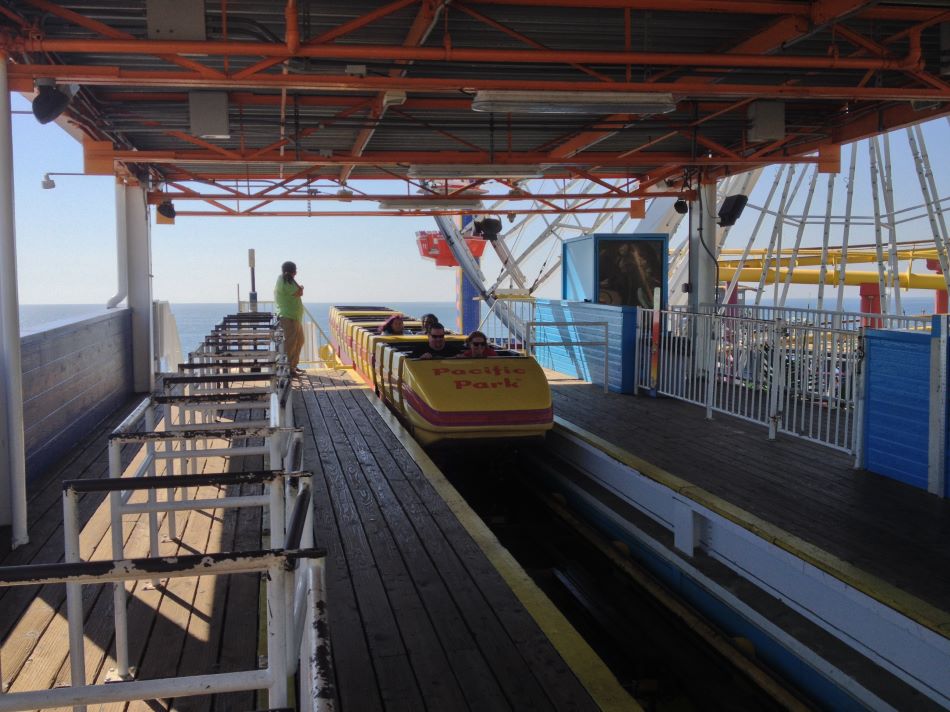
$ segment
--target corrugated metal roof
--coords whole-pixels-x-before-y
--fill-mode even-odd
[[[840,17],[819,17],[824,5],[792,0],[721,3],[714,13],[702,2],[598,1],[468,0],[454,3],[412,2],[390,13],[391,3],[298,0],[295,14],[301,49],[280,55],[288,39],[286,3],[245,0],[203,4],[207,44],[154,47],[147,43],[149,21],[147,0],[68,0],[53,5],[41,0],[12,0],[0,23],[7,34],[12,86],[27,91],[36,77],[51,76],[82,87],[68,114],[91,138],[114,143],[120,168],[157,181],[186,174],[209,177],[242,174],[278,178],[311,163],[313,178],[393,178],[414,165],[454,163],[495,164],[542,164],[567,175],[577,169],[605,176],[637,177],[660,185],[658,178],[703,170],[708,176],[745,169],[950,111],[949,67],[941,76],[939,18],[945,3],[930,0],[838,3]],[[661,115],[478,114],[468,105],[478,88],[485,88],[529,91],[648,91],[673,93],[677,110]],[[190,138],[189,91],[227,91],[230,138]],[[785,102],[784,140],[751,142],[748,104],[763,97]],[[116,51],[115,43],[128,39],[135,42]]]

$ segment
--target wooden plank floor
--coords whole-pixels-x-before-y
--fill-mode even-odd
[[[591,697],[375,409],[365,390],[345,374],[323,373],[299,380],[294,396],[296,424],[304,428],[304,464],[314,474],[316,544],[328,550],[327,577],[328,613],[338,710],[596,710]],[[257,659],[259,576],[247,575],[220,578],[178,579],[157,589],[130,584],[131,658],[140,679],[255,668]],[[11,692],[69,683],[64,587],[60,585],[0,590],[1,673]],[[30,543],[4,556],[0,565],[59,561],[62,557],[61,480],[107,476],[107,435],[127,412],[125,408],[34,488],[30,500]],[[163,543],[162,555],[259,548],[262,532],[260,509],[179,513],[180,539]],[[88,586],[84,588],[87,680],[101,682],[115,660],[111,588]],[[110,558],[106,508],[101,495],[84,495],[80,501],[82,558]],[[250,710],[266,706],[251,693],[103,706],[102,709]],[[128,517],[124,526],[127,556],[147,555],[147,521],[144,517]],[[226,493],[215,486],[189,492],[191,497],[214,498]],[[261,462],[228,462],[227,470],[260,467]],[[202,471],[221,471],[222,465],[205,461]]]
[[[375,410],[364,389],[345,375],[314,376],[296,404],[296,420],[314,435],[305,440],[305,464],[325,487],[316,494],[317,544],[328,548],[327,581],[332,653],[341,710],[509,710],[596,709],[592,700],[508,587]]]
[[[786,531],[944,611],[950,611],[950,502],[890,479],[852,467],[853,458],[841,452],[797,438],[780,435],[776,441],[768,441],[766,428],[718,413],[706,421],[704,408],[673,399],[603,393],[601,388],[549,371],[556,415]]]
[[[143,583],[129,584],[129,616],[130,660],[141,679],[257,668],[258,574],[172,579],[168,585],[154,588]],[[12,692],[49,688],[70,683],[64,585],[0,588],[0,662],[5,689]],[[108,477],[108,435],[135,405],[134,401],[121,409],[69,455],[31,487],[28,510],[30,543],[4,555],[0,565],[49,563],[63,560],[61,485],[62,480]],[[257,508],[241,510],[226,509],[178,514],[178,540],[162,542],[160,553],[166,555],[261,548],[261,511]],[[115,660],[111,586],[83,586],[86,682],[102,683]],[[83,494],[79,501],[82,559],[111,559],[107,506],[103,494]],[[226,696],[96,706],[104,710],[154,710],[158,709],[201,710],[255,709],[254,692]],[[125,556],[148,556],[147,518],[132,515],[124,519]],[[203,460],[198,463],[199,471],[214,472],[258,468],[263,464],[259,457]],[[189,498],[215,498],[235,493],[215,486],[189,490]],[[124,463],[132,462],[132,448],[125,447]],[[259,494],[260,485],[248,488],[246,494]]]

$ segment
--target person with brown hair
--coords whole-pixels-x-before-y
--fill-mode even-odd
[[[382,324],[377,328],[377,333],[384,335],[404,335],[405,331],[404,326],[404,316],[400,313],[396,313],[391,316]]]
[[[493,347],[489,345],[487,337],[483,332],[476,330],[470,333],[466,340],[466,349],[456,357],[459,358],[487,358],[497,356],[497,354]]]

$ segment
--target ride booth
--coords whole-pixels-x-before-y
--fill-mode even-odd
[[[948,439],[948,364],[950,357],[947,334],[948,318],[944,315],[934,315],[931,330],[915,332],[871,329],[866,332],[863,410],[860,422],[863,431],[856,466],[944,497],[950,496],[950,463],[947,454],[950,443]]]
[[[668,296],[668,234],[606,234],[598,233],[564,241],[562,248],[562,300],[537,300],[535,318],[540,324],[534,332],[535,356],[542,366],[594,383],[604,383],[611,392],[631,394],[636,392],[636,371],[635,352],[638,309],[655,309],[655,297],[659,297],[659,308],[666,308]]]

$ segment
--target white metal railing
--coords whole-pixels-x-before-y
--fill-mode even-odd
[[[270,526],[272,555],[277,556],[285,549],[312,551],[313,543],[310,473],[265,472],[180,476],[174,478],[178,486],[229,485],[262,482],[269,493],[262,496],[229,496],[208,500],[195,499],[181,502],[157,502],[154,496],[157,490],[167,486],[167,477],[145,478],[132,481],[71,481],[64,484],[64,527],[67,564],[80,564],[78,494],[82,491],[108,492],[112,515],[113,571],[119,574],[113,581],[116,666],[109,676],[116,680],[131,680],[125,581],[151,578],[157,587],[160,578],[185,575],[199,576],[259,571],[268,573],[267,639],[269,680],[244,689],[268,688],[272,703],[286,704],[288,671],[294,667],[302,642],[303,607],[302,600],[309,585],[309,573],[304,569],[288,567],[277,559],[261,563],[257,553],[232,552],[224,555],[204,555],[210,561],[207,569],[175,566],[175,559],[162,559],[153,551],[150,557],[133,565],[126,564],[122,542],[121,514],[183,511],[264,506]],[[88,581],[66,581],[72,685],[85,686],[82,602],[82,583],[102,583],[110,579],[101,577]],[[205,675],[204,685],[189,694],[210,694],[226,681],[215,675]],[[147,492],[148,502],[126,505],[127,495],[143,491]],[[185,681],[169,679],[169,697],[175,697],[179,685],[187,685]],[[152,576],[129,576],[135,569],[149,571]],[[284,606],[287,599],[301,601],[301,606]],[[120,510],[118,529],[115,521],[117,506]],[[295,495],[286,499],[288,490]],[[322,560],[312,564],[322,567]]]
[[[304,316],[302,323],[304,334],[304,343],[300,358],[300,363],[318,365],[331,366],[336,364],[335,352],[329,337],[306,307],[304,307]],[[256,311],[273,311],[274,301],[257,301],[256,306]],[[250,301],[238,301],[239,311],[243,313],[252,311]]]
[[[479,330],[484,332],[492,344],[501,348],[519,351],[525,353],[525,345],[528,329],[527,324],[534,322],[535,301],[533,297],[517,294],[511,294],[497,297],[479,325]]]
[[[164,394],[147,397],[109,436],[109,479],[64,482],[65,563],[0,570],[0,586],[64,583],[66,587],[71,683],[68,688],[7,694],[0,688],[0,712],[72,705],[75,712],[84,712],[87,705],[266,689],[270,708],[286,707],[290,699],[288,682],[296,674],[302,686],[297,695],[298,708],[307,712],[332,711],[324,584],[324,552],[314,548],[311,473],[302,472],[302,433],[293,427],[286,357],[271,348],[280,342],[267,320],[253,325],[246,318],[228,317],[208,336],[194,361],[179,367],[190,375],[163,377]],[[266,573],[267,669],[133,681],[129,653],[127,582],[149,580],[157,587],[163,577],[214,576],[251,572]],[[177,539],[175,512],[262,507],[269,526],[269,551],[223,552],[161,558],[158,514],[165,514],[169,540]],[[119,681],[108,685],[85,684],[82,585],[112,583],[116,666],[106,678]],[[82,562],[80,554],[78,495],[82,492],[108,493],[112,560]],[[269,470],[204,475],[198,459],[265,455]],[[148,516],[148,558],[125,559],[123,516],[144,514]],[[201,498],[198,489],[203,486],[230,486],[263,483],[265,494]],[[139,445],[127,468],[123,466],[122,447]],[[243,410],[252,418],[262,414],[257,420],[236,421],[236,413]]]
[[[781,320],[789,324],[823,327],[839,330],[850,330],[854,331],[864,328],[916,331],[929,331],[931,327],[931,317],[922,315],[915,316],[907,315],[878,314],[859,312],[843,312],[795,307],[780,307],[765,305],[726,304],[701,304],[700,312],[725,316],[770,321]]]
[[[705,407],[710,418],[715,410],[767,426],[772,439],[777,432],[791,434],[849,452],[854,452],[859,364],[862,357],[860,330],[834,329],[819,325],[675,311],[656,312],[643,310],[638,314],[638,332],[636,348],[638,386]]]
[[[603,351],[603,392],[608,393],[609,371],[609,339],[608,330],[610,325],[606,322],[570,321],[554,322],[533,322],[525,322],[526,331],[525,354],[534,355],[537,348],[560,347],[571,349],[575,347],[601,347]],[[556,341],[537,341],[534,337],[534,329],[549,328],[569,330],[567,336],[577,336],[576,327],[603,329],[603,340],[594,340],[575,338],[566,338]]]

